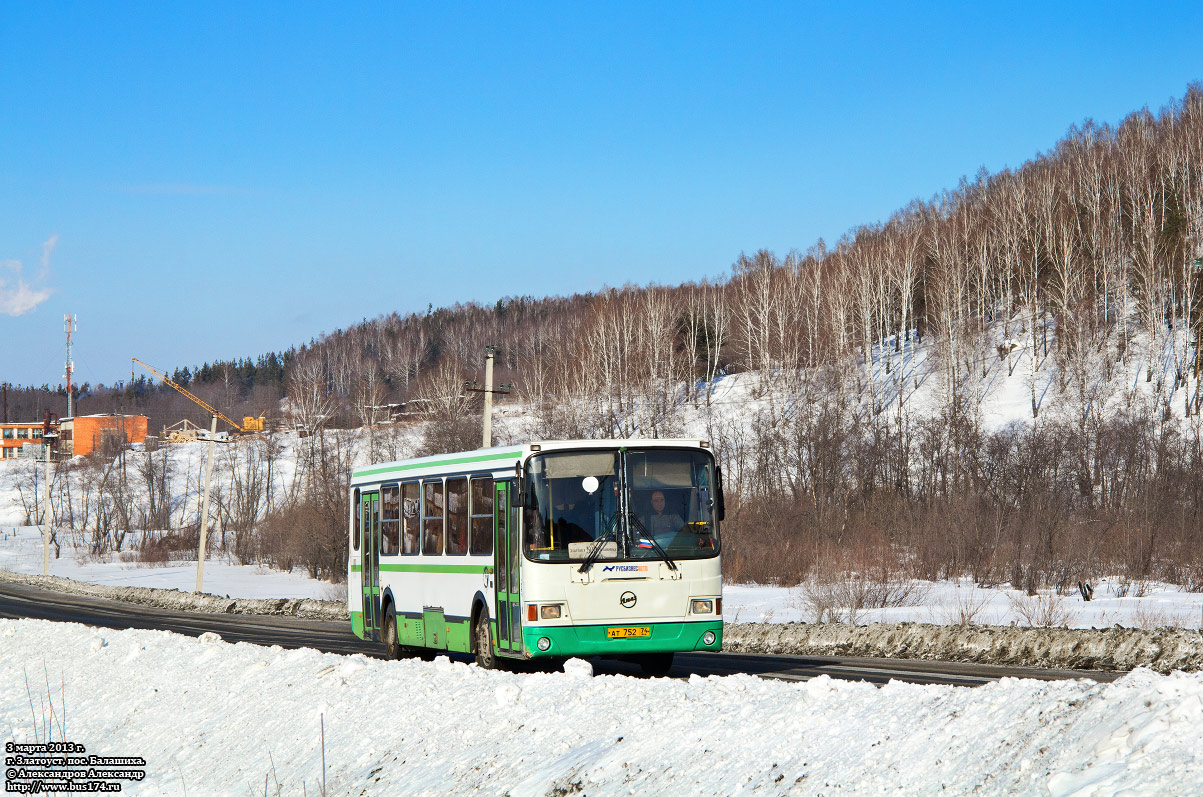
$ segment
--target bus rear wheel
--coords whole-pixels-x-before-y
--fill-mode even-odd
[[[476,651],[476,664],[484,669],[498,669],[498,660],[492,644],[490,624],[487,614],[482,611],[477,617],[474,628],[474,632]]]

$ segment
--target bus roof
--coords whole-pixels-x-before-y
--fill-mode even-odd
[[[352,484],[379,481],[384,474],[399,474],[405,472],[449,469],[472,470],[472,466],[482,469],[504,469],[536,452],[564,449],[597,448],[615,448],[634,446],[645,448],[670,447],[707,447],[709,442],[697,439],[659,439],[548,440],[534,441],[518,445],[494,447],[373,464],[352,471]]]

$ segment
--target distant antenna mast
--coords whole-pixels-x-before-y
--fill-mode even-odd
[[[76,316],[67,313],[64,317],[64,327],[66,334],[66,346],[65,377],[67,381],[67,417],[73,417],[72,379],[74,368],[72,356],[72,333],[77,330]]]

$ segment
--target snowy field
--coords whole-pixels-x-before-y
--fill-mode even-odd
[[[1032,599],[1025,592],[1004,587],[991,588],[977,587],[969,579],[934,582],[912,582],[913,591],[918,597],[908,605],[892,608],[862,610],[856,619],[857,624],[912,622],[954,626],[967,619],[971,625],[1034,625],[1030,620],[1041,614],[1060,621],[1053,625],[1074,628],[1106,628],[1117,624],[1125,627],[1151,629],[1165,626],[1192,629],[1203,629],[1203,594],[1183,592],[1178,586],[1154,582],[1127,583],[1119,579],[1104,579],[1096,583],[1093,600],[1086,602],[1076,593],[1058,597],[1052,590],[1043,590]],[[814,622],[814,615],[807,607],[805,591],[800,587],[787,588],[756,585],[723,585],[724,621],[729,622]]]
[[[1158,675],[1141,669],[1111,684],[1008,679],[979,688],[852,683],[820,677],[807,682],[766,681],[748,675],[672,680],[593,675],[587,662],[571,660],[563,673],[505,674],[449,661],[387,661],[222,642],[211,634],[198,639],[147,630],[108,631],[32,620],[0,620],[0,735],[17,744],[66,741],[85,746],[87,755],[144,758],[145,780],[125,782],[125,794],[255,795],[319,793],[323,775],[322,720],[327,794],[732,794],[931,793],[1082,794],[1191,794],[1203,791],[1203,674]],[[6,765],[8,784],[19,783],[21,773]]]
[[[55,560],[53,547],[50,556],[50,575],[96,584],[194,591],[196,583],[196,561],[173,563],[166,566],[154,566],[122,561],[120,555],[105,557],[105,561],[100,561],[64,544],[61,557]],[[204,591],[216,595],[249,599],[300,598],[345,600],[345,588],[310,578],[303,572],[286,573],[256,566],[232,564],[217,558],[206,561],[204,572]],[[43,547],[41,530],[32,527],[0,528],[0,570],[33,575],[42,575]]]

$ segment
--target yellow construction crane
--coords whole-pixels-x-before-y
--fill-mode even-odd
[[[219,418],[230,425],[240,434],[247,434],[264,431],[264,417],[244,416],[242,425],[240,425],[219,411],[214,407],[172,380],[165,374],[132,356],[131,360],[150,372],[160,377],[162,381],[205,409],[211,414]]]

